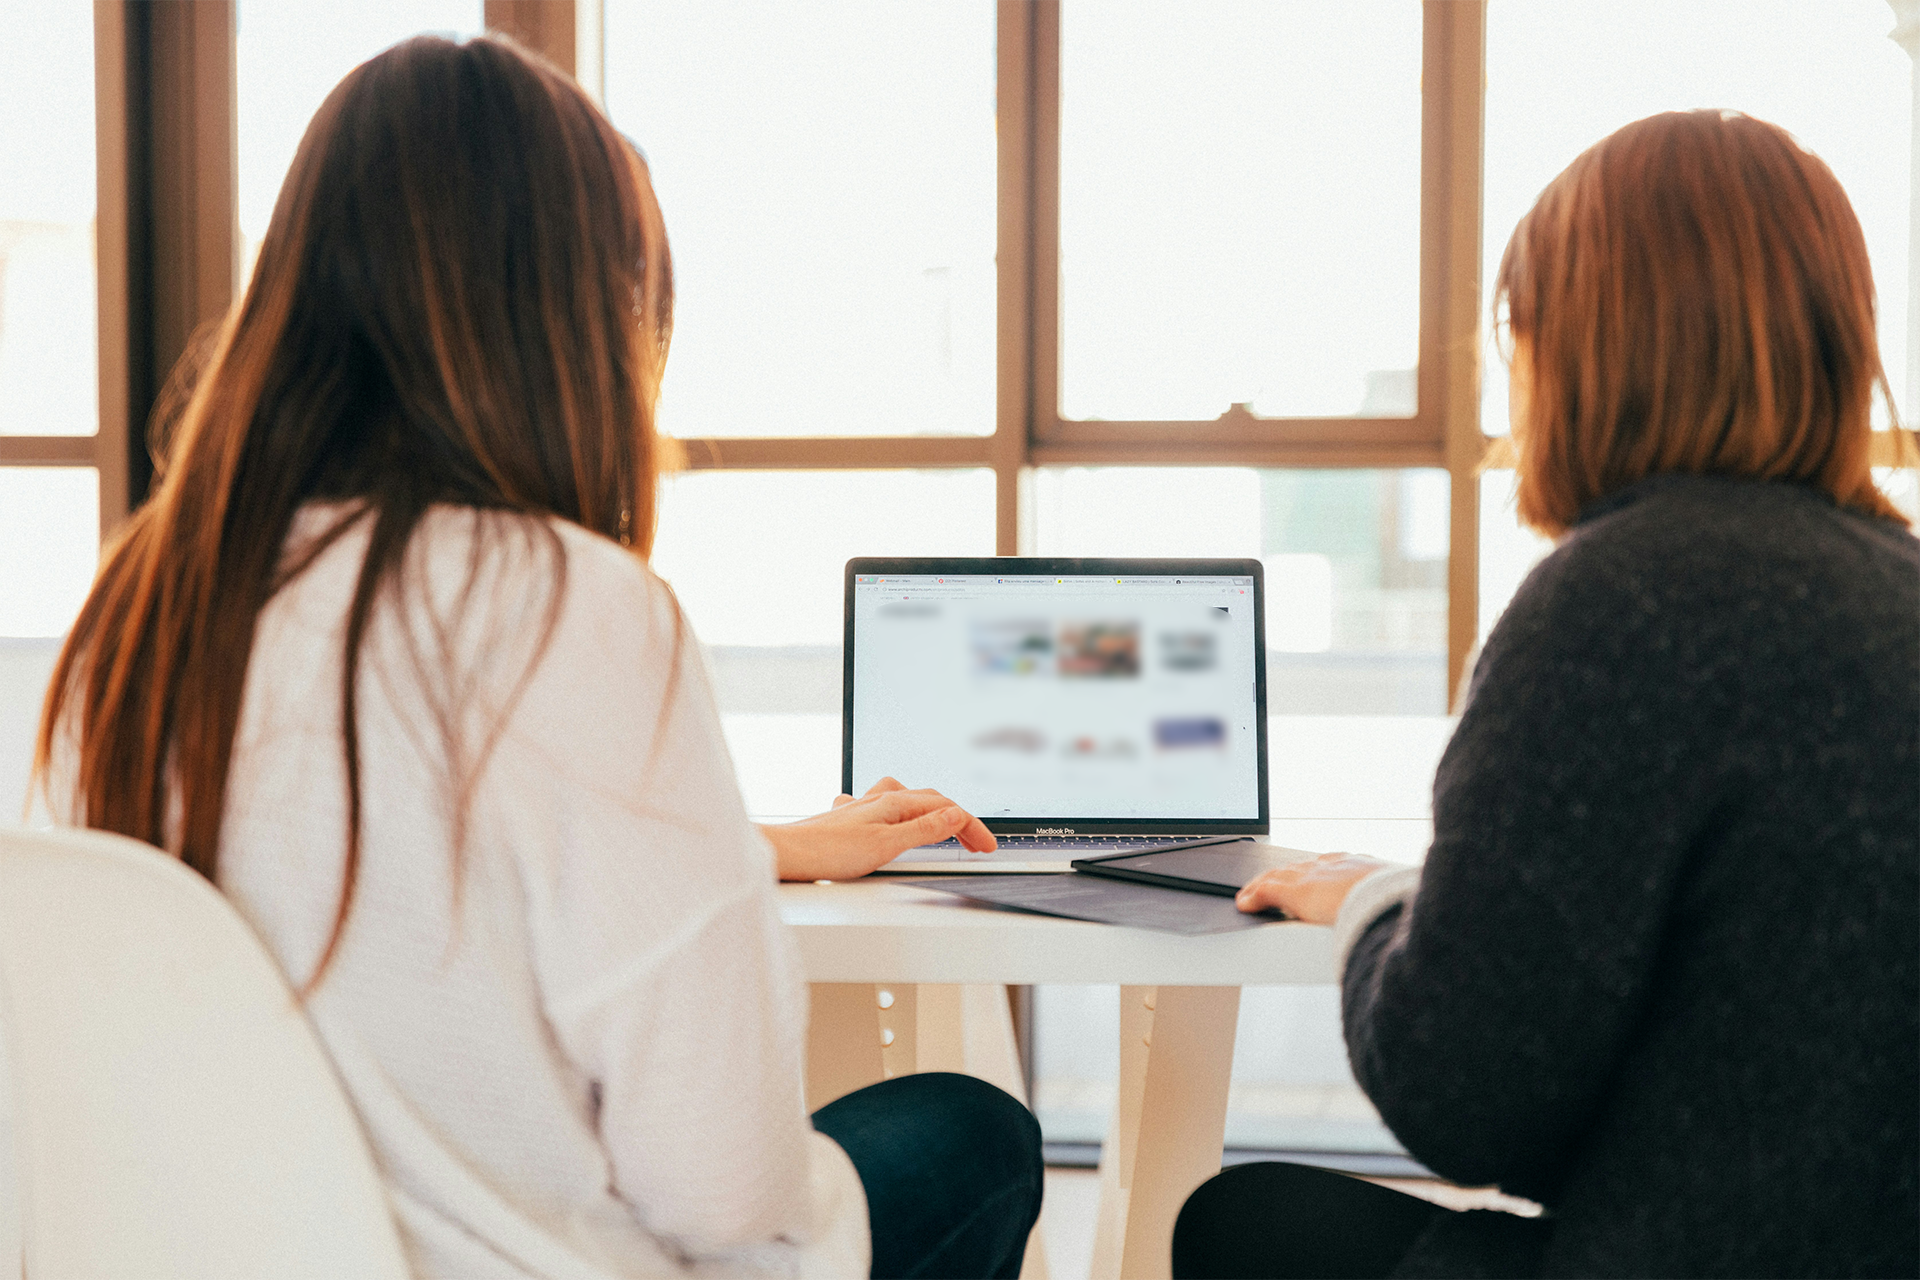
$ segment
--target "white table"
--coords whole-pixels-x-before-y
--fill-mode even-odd
[[[1329,930],[1289,923],[1217,935],[1190,937],[972,907],[954,897],[877,878],[843,884],[781,886],[781,915],[796,933],[814,999],[809,1061],[809,1108],[885,1077],[922,1070],[957,1070],[983,1077],[1025,1100],[1004,989],[1005,984],[1121,984],[1121,1072],[1116,1104],[1101,1155],[1101,1193],[1092,1269],[1095,1280],[1168,1276],[1173,1222],[1188,1193],[1219,1170],[1241,986],[1334,983]],[[1023,1276],[1045,1275],[1036,1232]]]

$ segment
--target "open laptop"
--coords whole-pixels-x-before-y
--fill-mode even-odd
[[[842,789],[857,797],[883,776],[941,791],[982,819],[1001,844],[993,854],[975,854],[952,842],[909,851],[882,872],[1064,872],[1073,858],[1262,836],[1269,832],[1263,576],[1258,560],[1245,559],[859,558],[845,567]]]

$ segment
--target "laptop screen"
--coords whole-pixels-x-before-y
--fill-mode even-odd
[[[853,561],[848,569],[845,781],[856,796],[882,776],[939,789],[1001,831],[1029,830],[1021,820],[1114,824],[1143,830],[1238,830],[1243,822],[1264,825],[1264,669],[1259,565],[1249,561],[1007,561]]]

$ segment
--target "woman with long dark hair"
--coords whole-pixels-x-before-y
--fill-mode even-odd
[[[568,78],[505,43],[417,38],[352,71],[314,117],[284,185],[250,285],[191,382],[160,450],[157,490],[112,549],[59,661],[41,728],[39,773],[64,818],[159,844],[217,883],[256,927],[302,994],[380,1159],[416,1274],[449,1276],[747,1274],[1014,1275],[1039,1205],[1038,1130],[1023,1108],[987,1084],[954,1075],[893,1080],[825,1107],[811,1130],[800,1098],[807,993],[774,901],[773,878],[859,875],[910,846],[951,836],[990,846],[984,827],[939,795],[890,787],[803,824],[758,833],[746,819],[697,650],[671,594],[647,569],[659,454],[652,416],[671,328],[671,259],[644,162]]]
[[[1882,376],[1865,242],[1846,196],[1828,168],[1781,129],[1737,114],[1701,110],[1642,119],[1596,144],[1550,184],[1511,237],[1495,286],[1510,332],[1519,516],[1558,541],[1492,630],[1434,785],[1434,842],[1420,870],[1339,854],[1265,875],[1242,890],[1241,905],[1334,925],[1348,1047],[1356,1078],[1410,1153],[1440,1175],[1539,1201],[1545,1216],[1455,1212],[1339,1175],[1282,1163],[1241,1166],[1205,1184],[1184,1207],[1174,1239],[1177,1276],[1535,1275],[1920,1275],[1920,544],[1871,476],[1871,400]]]

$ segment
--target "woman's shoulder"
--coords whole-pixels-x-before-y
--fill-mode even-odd
[[[421,646],[434,646],[428,665],[450,671],[500,723],[502,749],[560,765],[576,780],[615,789],[633,781],[632,760],[648,758],[663,734],[679,750],[718,735],[698,646],[670,589],[633,551],[561,518],[437,506],[423,522],[407,552],[419,567],[408,566],[406,625]]]
[[[626,648],[643,637],[646,649],[663,643],[677,653],[691,636],[672,589],[631,549],[564,519],[548,517],[545,524],[558,538],[565,554],[563,591],[564,603],[563,625],[583,626],[603,644],[610,635]]]
[[[1603,559],[1619,555],[1653,556],[1681,567],[1697,564],[1704,569],[1762,567],[1774,560],[1841,552],[1902,559],[1920,566],[1920,543],[1904,525],[1842,506],[1824,492],[1808,484],[1724,476],[1667,473],[1648,478],[1597,501],[1584,511],[1562,544],[1572,560]]]
[[[670,589],[632,551],[560,518],[440,504],[428,510],[408,535],[400,561],[382,584],[362,653],[383,684],[423,688],[442,701],[470,691],[496,710],[554,702],[585,707],[627,699],[654,704],[678,682],[673,674],[689,660],[693,640]],[[278,660],[297,653],[336,654],[373,534],[374,515],[350,504],[330,503],[302,508],[287,543],[287,582],[262,618],[264,649]]]
[[[541,576],[553,572],[557,556],[565,559],[567,575],[579,578],[581,585],[641,591],[657,590],[661,585],[642,559],[630,549],[559,516],[441,504],[428,509],[414,535],[414,545],[428,553],[432,567],[444,573],[449,568]]]
[[[678,610],[668,586],[632,550],[557,516],[442,505],[428,511],[410,543],[408,571],[419,576],[436,613],[477,612],[473,622],[497,631],[521,629],[530,623],[549,622],[557,634],[582,630],[631,638],[672,622],[676,631]]]
[[[1597,503],[1528,577],[1489,638],[1488,650],[1558,662],[1580,658],[1617,675],[1645,667],[1663,671],[1676,661],[1695,673],[1781,670],[1790,660],[1824,670],[1840,649],[1880,652],[1904,649],[1920,638],[1920,543],[1895,523],[1846,510],[1809,487],[1784,483],[1690,476],[1661,476]]]
[[[1848,584],[1860,584],[1864,574],[1911,594],[1920,584],[1920,541],[1899,524],[1844,508],[1816,489],[1801,484],[1722,477],[1666,474],[1633,485],[1592,505],[1537,569],[1524,594],[1527,603],[1573,607],[1591,613],[1609,604],[1648,607],[1662,601],[1711,609],[1715,602],[1803,600],[1817,590],[1827,608],[1845,605]]]

